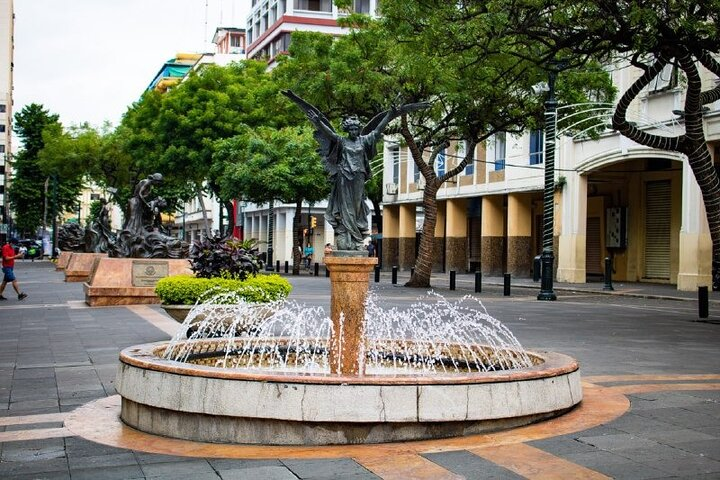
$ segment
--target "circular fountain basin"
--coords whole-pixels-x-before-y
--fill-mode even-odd
[[[535,365],[527,368],[480,373],[373,375],[350,377],[327,374],[308,374],[255,369],[223,368],[162,359],[167,343],[156,343],[130,347],[121,352],[116,388],[122,399],[121,418],[127,425],[148,433],[203,442],[288,445],[311,445],[376,443],[450,437],[481,433],[516,427],[560,415],[577,405],[582,398],[578,363],[569,356],[551,352],[527,352]]]

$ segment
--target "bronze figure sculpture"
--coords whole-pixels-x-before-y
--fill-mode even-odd
[[[325,213],[325,221],[334,228],[337,250],[365,251],[363,241],[369,234],[368,216],[370,212],[366,201],[365,182],[371,177],[370,160],[376,156],[376,146],[389,122],[404,113],[428,107],[427,103],[408,104],[399,107],[393,106],[388,110],[377,115],[363,127],[356,115],[346,117],[342,123],[342,128],[348,133],[346,137],[337,134],[328,119],[316,108],[289,90],[281,92],[298,105],[304,112],[315,128],[314,138],[319,142],[319,152],[331,183],[331,191]]]

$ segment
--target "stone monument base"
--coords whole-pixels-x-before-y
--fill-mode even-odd
[[[155,293],[155,285],[159,279],[172,275],[187,274],[192,274],[189,261],[185,259],[148,259],[126,258],[100,258],[96,262],[89,280],[84,284],[85,302],[90,306],[130,305],[139,304],[159,304],[160,300]]]
[[[88,281],[90,275],[96,258],[103,257],[107,258],[107,253],[89,253],[73,252],[70,257],[67,265],[64,270],[66,282],[84,282]]]
[[[73,252],[69,251],[61,251],[58,257],[56,265],[56,271],[62,271],[66,269]]]

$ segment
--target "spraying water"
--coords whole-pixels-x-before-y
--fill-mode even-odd
[[[371,375],[409,375],[456,374],[508,370],[532,366],[533,362],[515,337],[501,322],[489,315],[480,300],[469,295],[453,302],[434,292],[429,292],[406,309],[381,307],[375,294],[368,295],[365,307],[365,332],[360,355],[365,364],[365,373]],[[178,333],[164,351],[164,359],[225,368],[305,374],[330,374],[329,346],[331,334],[337,333],[342,343],[342,332],[332,332],[332,321],[321,307],[308,307],[288,299],[260,304],[249,303],[231,293],[221,293],[193,307]]]

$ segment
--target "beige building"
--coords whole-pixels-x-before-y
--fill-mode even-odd
[[[676,284],[679,290],[689,290],[711,285],[711,242],[699,188],[684,156],[671,152],[648,149],[608,129],[598,140],[558,132],[556,151],[554,237],[557,281],[579,283],[603,276],[606,256],[612,260],[613,280]],[[533,257],[542,251],[543,195],[544,177],[542,132],[531,132],[523,136],[499,135],[477,148],[474,164],[440,189],[438,221],[435,233],[435,268],[463,272],[478,269],[486,275],[510,274],[525,277],[532,275]],[[421,223],[422,181],[408,152],[397,141],[386,140],[384,156],[383,265],[409,270],[415,263],[418,233]],[[685,131],[678,111],[682,109],[685,91],[669,69],[634,102],[630,120],[650,132],[673,136]],[[705,116],[705,134],[716,163],[720,154],[720,102],[715,102]],[[613,69],[613,80],[622,93],[639,75],[638,71],[624,64]],[[451,168],[462,154],[462,145],[453,145],[443,154],[444,169]],[[597,109],[597,122],[608,124],[612,106],[578,105],[573,109]],[[705,86],[714,85],[717,79],[706,73]],[[574,110],[559,108],[558,116],[571,115]]]
[[[4,240],[8,230],[9,214],[9,207],[7,203],[7,192],[11,168],[11,154],[12,113],[13,99],[12,101],[13,83],[14,17],[13,0],[0,0],[0,240]]]

